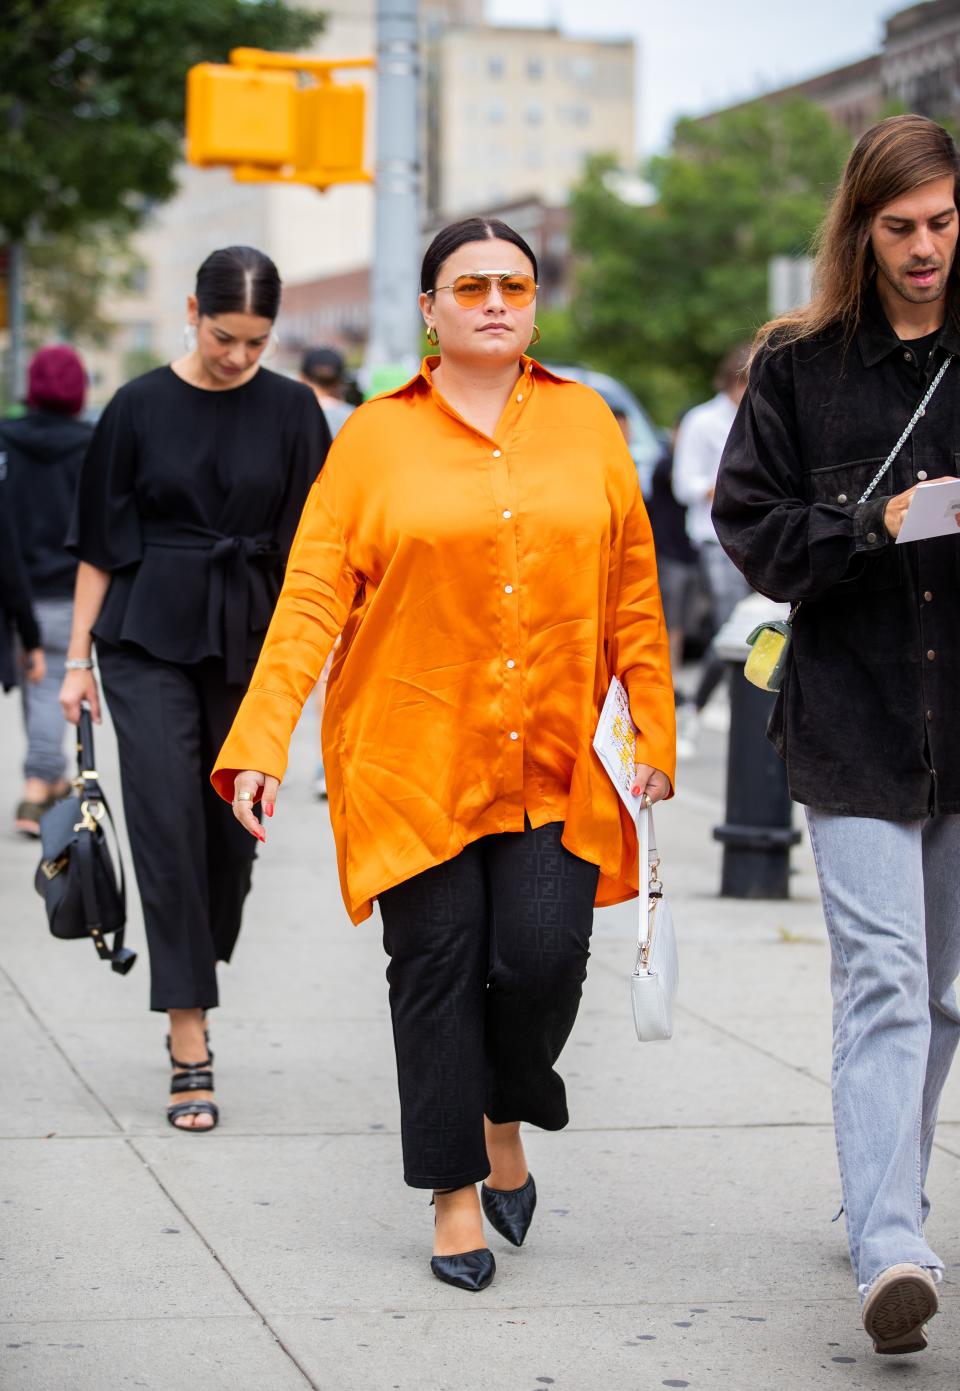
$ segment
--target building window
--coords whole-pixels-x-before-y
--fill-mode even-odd
[[[504,77],[505,65],[503,58],[498,55],[492,55],[488,58],[487,69],[489,77],[496,79]]]
[[[542,123],[543,115],[542,105],[538,102],[531,102],[527,104],[525,111],[525,119],[527,125],[534,126],[538,126]]]
[[[505,111],[502,103],[496,102],[491,102],[487,108],[487,119],[490,125],[502,125],[505,119]]]
[[[527,77],[532,80],[540,80],[543,75],[543,63],[541,58],[534,56],[527,58],[526,69]]]

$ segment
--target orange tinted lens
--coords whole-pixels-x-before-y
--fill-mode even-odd
[[[505,302],[517,307],[524,307],[532,303],[536,292],[536,284],[532,277],[523,273],[501,278],[500,285],[501,294]]]
[[[483,301],[490,294],[491,282],[486,276],[472,275],[464,275],[456,278],[452,288],[455,301],[464,306],[475,306]]]

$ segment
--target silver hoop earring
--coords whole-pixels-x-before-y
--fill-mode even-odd
[[[196,350],[198,342],[197,326],[189,323],[184,325],[183,334],[183,339],[185,348],[188,353]]]

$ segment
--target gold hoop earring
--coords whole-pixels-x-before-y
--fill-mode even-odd
[[[426,332],[426,338],[428,343],[432,346],[438,346],[439,342],[439,336],[435,326],[429,326]]]
[[[533,347],[540,343],[542,337],[540,329],[538,325],[534,324],[533,329],[533,336],[528,346]]]

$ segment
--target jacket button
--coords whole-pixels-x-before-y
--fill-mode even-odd
[[[929,649],[926,654],[928,660],[934,660],[936,655],[935,650],[933,649]]]
[[[868,544],[874,544],[877,540],[877,534],[874,532],[869,532],[866,537]]]
[[[924,591],[923,597],[926,603],[932,602],[933,598],[933,595],[931,591],[927,590],[928,591]]]
[[[918,470],[916,475],[917,479],[921,481],[925,481],[928,477],[927,470]]]
[[[912,353],[908,351],[904,351],[903,356],[905,361],[912,362],[913,360]]]
[[[928,722],[933,720],[933,710],[926,710],[926,718]]]
[[[842,493],[838,495],[837,500],[838,504],[845,504],[848,499],[846,493]]]

